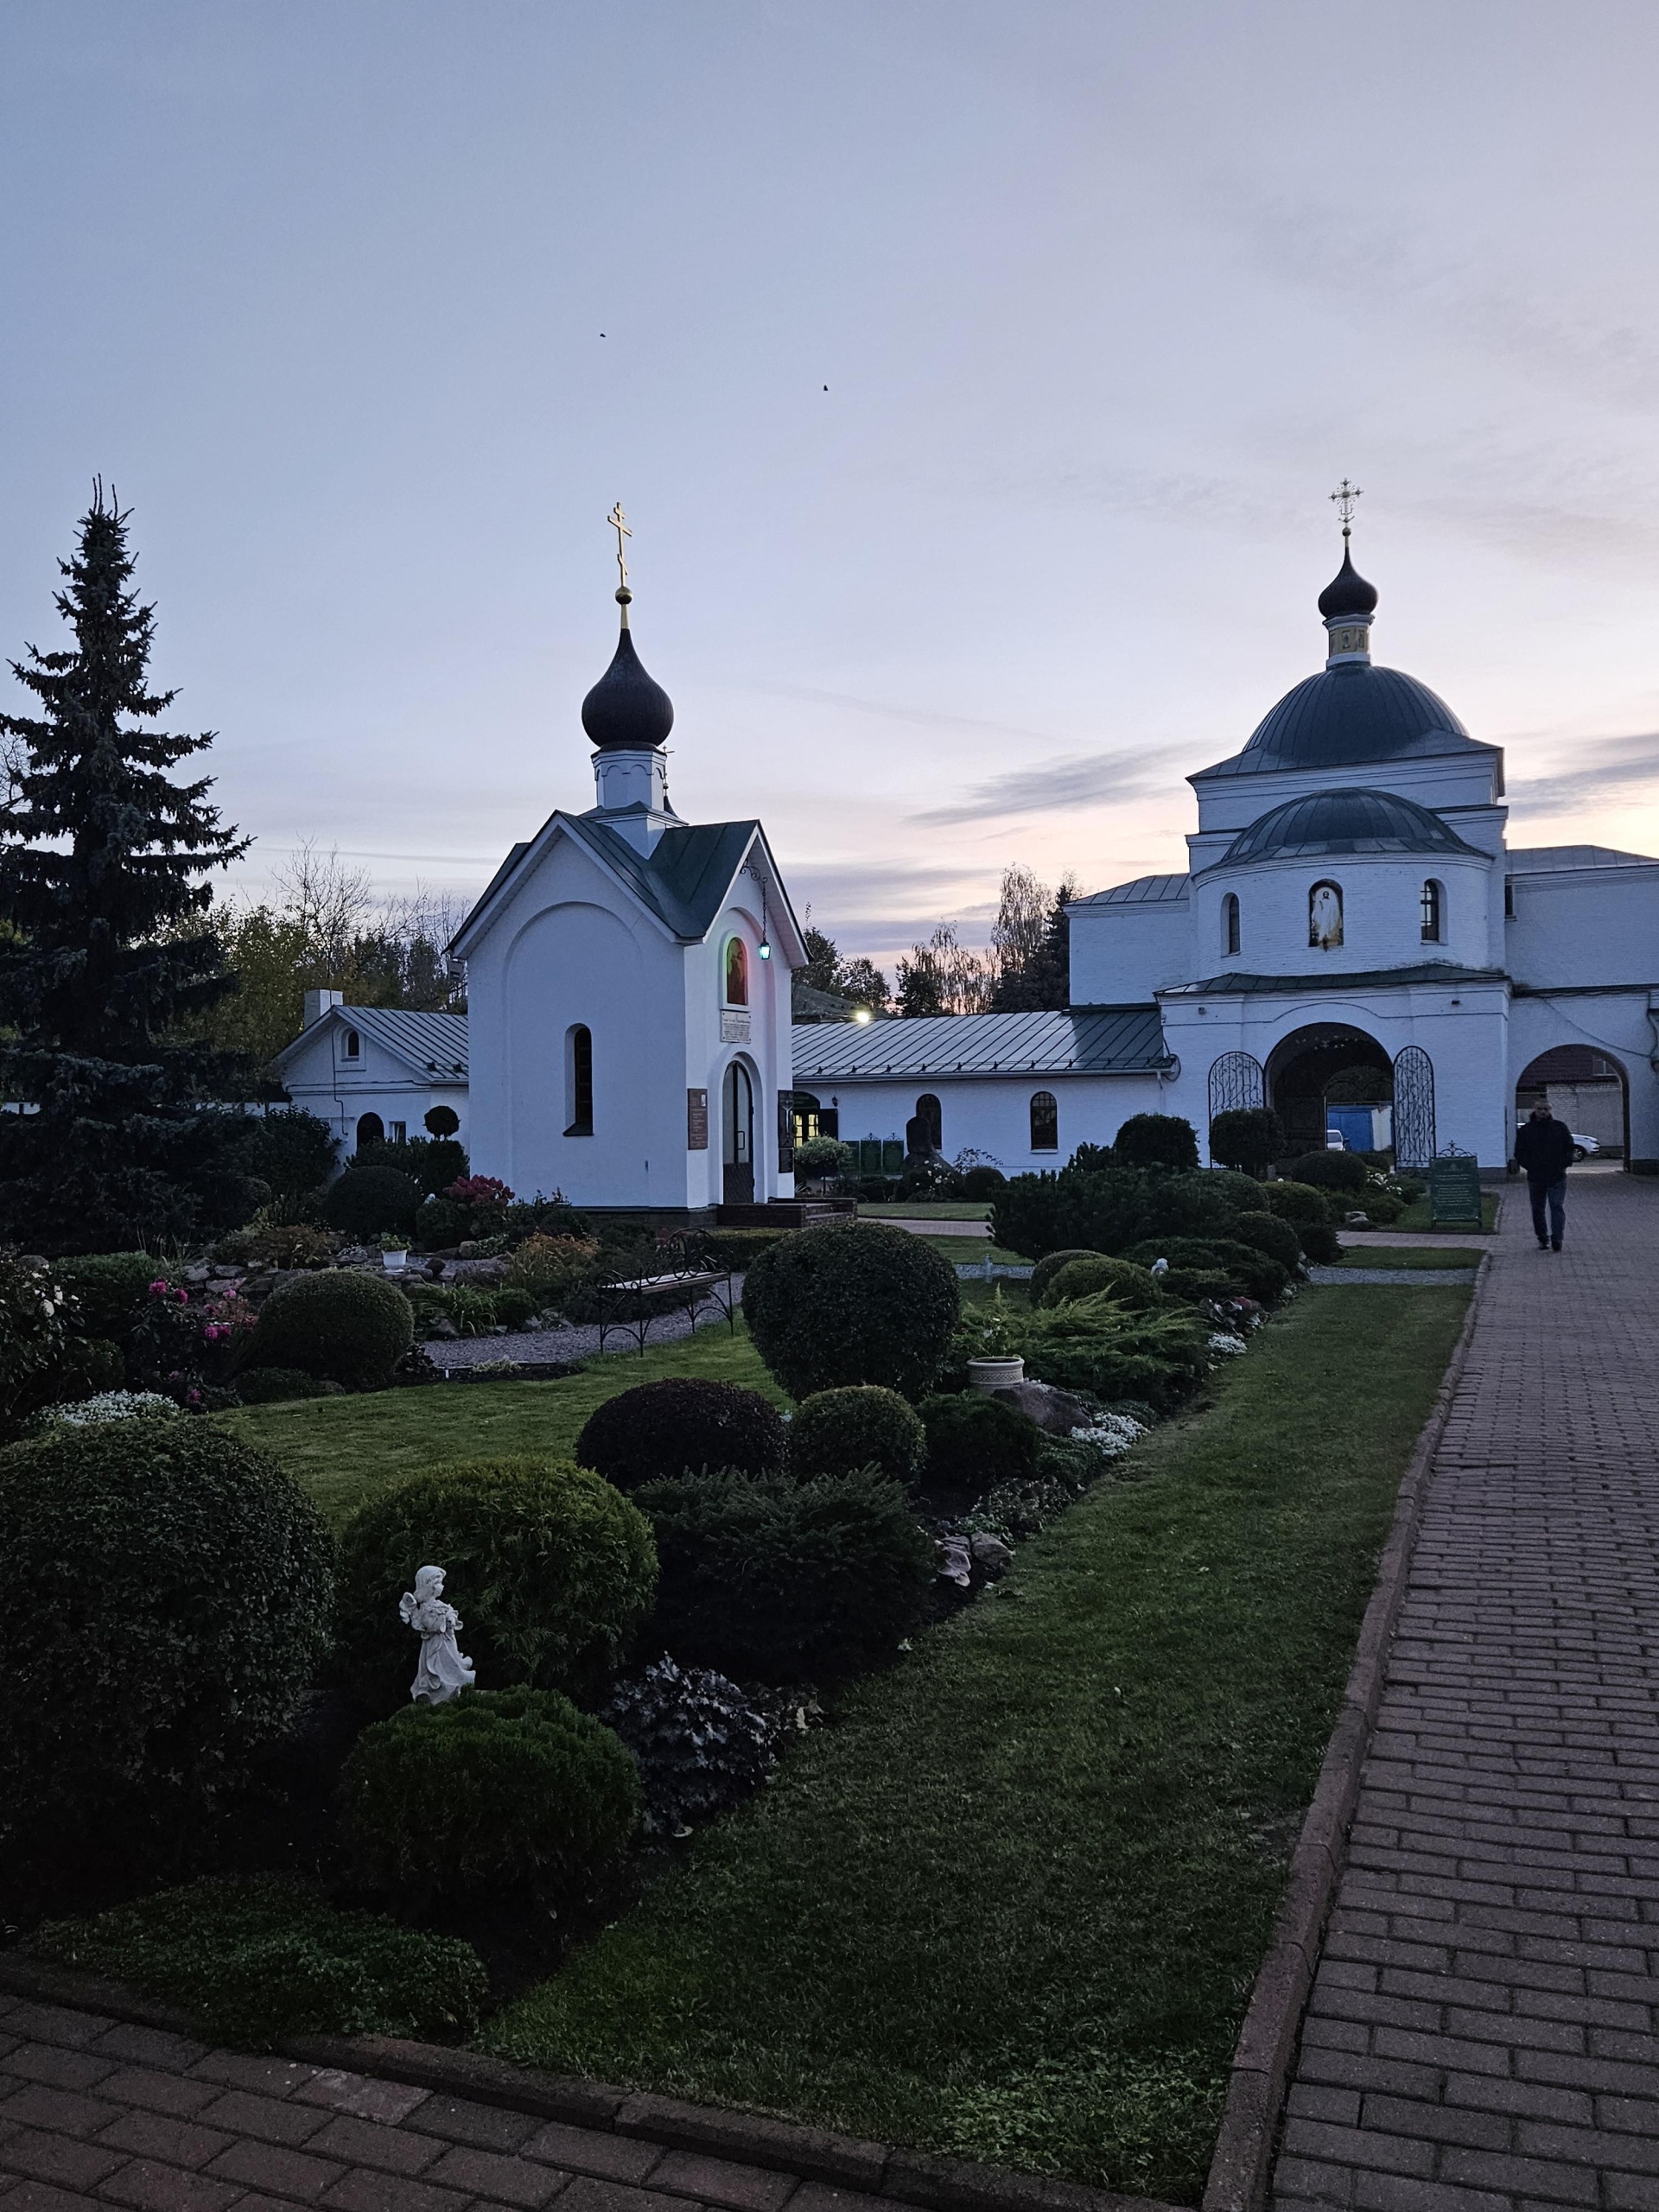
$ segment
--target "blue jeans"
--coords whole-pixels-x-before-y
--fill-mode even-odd
[[[1566,1178],[1564,1174],[1549,1183],[1529,1178],[1529,1189],[1534,1228],[1541,1245],[1548,1241],[1559,1249],[1562,1243],[1565,1215]],[[1548,1209],[1548,1231],[1546,1230],[1546,1205]]]

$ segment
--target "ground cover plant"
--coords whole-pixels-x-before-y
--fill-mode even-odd
[[[1308,1291],[1217,1377],[1203,1409],[1147,1437],[1125,1463],[1133,1478],[1097,1489],[1032,1541],[996,1594],[918,1638],[913,1655],[845,1694],[835,1726],[802,1741],[761,1796],[691,1844],[683,1867],[486,2031],[491,2047],[531,2063],[703,2101],[759,2108],[854,2133],[1195,2203],[1202,2185],[1232,2044],[1340,1695],[1398,1479],[1457,1334],[1465,1292]]]

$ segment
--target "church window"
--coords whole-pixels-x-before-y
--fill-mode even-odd
[[[356,1123],[355,1138],[356,1148],[359,1150],[370,1145],[385,1141],[385,1125],[381,1116],[372,1112],[360,1116]]]
[[[587,1136],[594,1134],[593,1054],[591,1031],[584,1025],[574,1025],[568,1030],[566,1039],[566,1068],[567,1111],[570,1119],[563,1135],[569,1136]]]
[[[1421,903],[1421,934],[1422,942],[1438,944],[1444,939],[1444,889],[1440,882],[1432,879],[1423,882]]]
[[[734,937],[728,940],[724,957],[724,1003],[733,1007],[747,1007],[749,1002],[749,977],[747,948],[741,938]]]
[[[1514,918],[1515,912],[1514,881],[1512,877],[1506,876],[1504,885],[1504,912],[1506,919]]]
[[[799,1146],[816,1140],[825,1133],[823,1125],[823,1111],[818,1097],[811,1093],[798,1090],[792,1093],[793,1134],[796,1145]]]
[[[1328,880],[1314,883],[1309,893],[1308,943],[1312,949],[1333,949],[1341,947],[1344,942],[1343,893],[1340,886]]]
[[[1224,956],[1236,956],[1241,950],[1240,901],[1236,894],[1227,893],[1222,901],[1222,947]]]
[[[358,1059],[361,1055],[360,1033],[353,1028],[345,1031],[343,1048],[343,1057],[349,1059]]]
[[[394,1145],[402,1146],[407,1142],[407,1123],[402,1121],[393,1121],[388,1124],[388,1133],[389,1141]]]
[[[1032,1095],[1029,1109],[1030,1132],[1030,1149],[1034,1152],[1057,1152],[1058,1147],[1058,1103],[1055,1095],[1046,1090],[1039,1090]]]

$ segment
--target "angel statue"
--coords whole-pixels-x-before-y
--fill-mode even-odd
[[[474,1663],[459,1651],[455,1636],[463,1624],[456,1610],[442,1599],[445,1569],[430,1564],[417,1570],[414,1590],[400,1597],[400,1618],[421,1636],[421,1655],[410,1694],[414,1701],[437,1707],[474,1684]]]

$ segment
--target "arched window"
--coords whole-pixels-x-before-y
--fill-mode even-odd
[[[355,1028],[345,1031],[342,1052],[344,1058],[357,1059],[361,1056],[360,1035]]]
[[[567,1136],[587,1136],[594,1134],[593,1054],[591,1032],[586,1025],[573,1025],[566,1033],[566,1083],[569,1123],[563,1134]]]
[[[356,1123],[355,1147],[359,1150],[369,1145],[382,1143],[385,1140],[385,1126],[382,1117],[372,1112],[360,1116]]]
[[[749,1002],[749,977],[747,948],[741,938],[734,937],[728,940],[723,963],[723,982],[724,1003],[733,1007],[747,1007]]]
[[[1039,1090],[1032,1095],[1029,1109],[1030,1133],[1030,1147],[1033,1152],[1058,1150],[1058,1103],[1055,1095],[1046,1090]]]
[[[1309,896],[1309,946],[1317,949],[1336,949],[1344,944],[1343,893],[1340,886],[1332,880],[1322,880],[1311,887]]]
[[[1423,882],[1421,904],[1421,932],[1422,943],[1437,943],[1444,939],[1444,887],[1437,880],[1430,879]]]
[[[1222,904],[1222,949],[1224,956],[1237,956],[1241,948],[1240,901],[1236,894],[1228,893],[1224,898]]]

